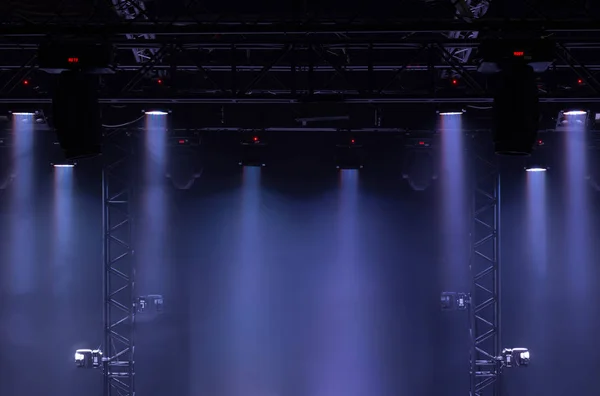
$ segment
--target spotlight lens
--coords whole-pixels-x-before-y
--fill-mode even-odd
[[[540,167],[533,167],[529,168],[526,168],[526,171],[529,172],[546,172],[547,170],[546,168]]]
[[[440,112],[439,114],[442,116],[449,116],[456,115],[460,115],[464,114],[462,112],[458,112],[454,111],[455,112]]]
[[[588,113],[586,111],[578,110],[573,110],[571,111],[566,111],[562,114],[569,116],[580,115],[584,115]]]
[[[145,114],[148,115],[166,115],[169,113],[165,111],[156,110],[152,110],[154,111],[146,111]]]

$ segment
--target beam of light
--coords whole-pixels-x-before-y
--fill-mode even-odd
[[[361,247],[360,228],[361,208],[359,204],[359,170],[341,170],[339,174],[340,180],[336,226],[338,239],[334,239],[334,259],[327,267],[319,291],[319,312],[318,323],[314,335],[315,341],[310,388],[308,393],[315,396],[343,395],[350,396],[368,396],[382,393],[382,378],[381,359],[378,355],[371,314],[376,303],[377,295],[377,281],[374,274],[377,269],[367,259]]]
[[[529,263],[534,269],[537,277],[536,280],[541,285],[546,281],[548,262],[548,219],[546,183],[547,174],[543,172],[527,173],[527,234],[528,238],[527,243],[527,250],[529,254]]]
[[[586,180],[587,170],[587,144],[585,123],[578,122],[574,119],[564,133],[566,151],[564,155],[566,166],[565,200],[566,204],[566,227],[565,234],[566,251],[565,270],[571,280],[572,295],[584,298],[590,290],[594,260],[591,256],[590,235],[592,235],[590,224],[590,202],[588,202],[588,184]],[[570,116],[570,118],[585,117],[585,115]]]
[[[529,167],[525,169],[527,173],[528,172],[537,173],[541,172],[545,172],[549,169],[542,167]]]
[[[442,116],[459,116],[463,115],[463,112],[455,111],[451,111],[447,112],[440,112],[439,115]]]
[[[35,179],[34,127],[31,115],[18,115],[13,117],[13,133],[14,137],[13,154],[15,177],[11,187],[11,209],[12,215],[10,229],[10,260],[8,264],[12,270],[11,281],[11,288],[15,294],[26,294],[32,292],[35,288],[36,269],[35,245],[36,224],[35,201]]]
[[[151,294],[160,294],[164,292],[165,284],[168,280],[167,267],[173,264],[167,262],[168,260],[166,247],[168,243],[169,234],[168,213],[168,193],[166,180],[167,146],[168,137],[165,117],[146,117],[146,126],[144,132],[143,174],[144,178],[141,188],[141,195],[142,211],[139,221],[140,225],[138,239],[139,247],[136,252],[137,258],[138,291],[140,295]]]
[[[75,164],[53,164],[53,167],[56,168],[74,168],[75,166]]]
[[[243,177],[241,195],[240,217],[238,225],[238,236],[233,264],[228,273],[231,293],[228,330],[229,348],[228,357],[232,371],[228,376],[229,389],[228,394],[232,396],[243,396],[249,394],[273,394],[272,362],[273,358],[270,343],[268,308],[269,304],[268,290],[269,286],[268,269],[263,261],[261,230],[261,167],[242,167]]]
[[[76,246],[77,234],[75,233],[74,218],[74,193],[73,189],[74,177],[74,168],[54,168],[54,181],[53,190],[54,194],[52,218],[53,220],[52,235],[52,249],[53,253],[52,262],[52,273],[53,277],[52,281],[53,291],[55,295],[63,297],[68,297],[72,289],[73,269],[71,268],[72,262],[72,252]]]
[[[35,112],[11,112],[12,116],[23,117],[35,116]],[[31,120],[23,119],[20,120],[23,122],[29,122],[33,121],[33,117]]]
[[[149,116],[165,116],[169,114],[167,111],[155,110],[151,110],[153,111],[145,111],[144,113]]]
[[[441,209],[442,217],[442,231],[443,237],[442,246],[444,283],[447,290],[468,290],[469,284],[468,264],[469,258],[469,228],[471,216],[468,203],[465,160],[465,150],[464,133],[462,127],[462,118],[456,115],[452,116],[439,117],[439,121],[441,145],[440,181],[442,185]]]

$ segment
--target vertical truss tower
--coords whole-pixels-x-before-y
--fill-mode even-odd
[[[132,138],[122,129],[108,131],[104,138],[105,146],[102,187],[103,195],[103,225],[104,305],[104,392],[104,396],[135,396],[135,363],[134,359],[135,341],[135,273],[132,243],[132,166]]]
[[[500,396],[499,381],[500,367],[496,359],[501,353],[500,324],[500,273],[499,269],[500,259],[500,174],[499,167],[491,146],[491,140],[487,134],[479,134],[474,137],[473,144],[474,193],[473,202],[470,269],[472,278],[469,329],[471,345],[470,358],[470,396]]]

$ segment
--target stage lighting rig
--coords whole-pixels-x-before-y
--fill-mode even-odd
[[[241,151],[239,163],[240,166],[261,167],[265,167],[267,160],[267,151],[268,145],[264,137],[254,132],[251,133],[243,133],[241,137],[240,144]]]
[[[364,165],[364,146],[354,137],[346,137],[341,142],[336,145],[335,161],[337,169],[362,169]]]
[[[564,110],[561,110],[558,115],[556,125],[556,131],[563,131],[569,128],[578,127],[583,128],[587,127],[590,122],[591,118],[591,114],[589,110],[579,109],[568,109]]]
[[[527,367],[530,362],[530,351],[526,348],[504,348],[501,355],[498,359],[501,365],[501,367],[505,367],[509,368],[514,367]]]
[[[447,292],[443,292],[440,299],[441,305],[441,310],[446,311],[467,310],[470,302],[470,295],[467,293]]]
[[[462,108],[444,106],[437,109],[436,113],[440,116],[461,116],[466,113],[466,110]]]
[[[142,110],[142,113],[146,114],[144,115],[157,116],[166,116],[172,113],[172,111],[171,110],[161,109],[149,109],[147,110]]]
[[[76,366],[82,368],[99,368],[104,360],[102,351],[99,349],[78,349],[75,353],[74,358]]]
[[[46,117],[43,110],[36,110],[20,109],[18,110],[13,110],[8,112],[9,118],[14,121],[17,121],[23,123],[31,123],[42,124],[46,123]]]
[[[141,296],[137,298],[136,305],[136,311],[141,314],[148,313],[162,313],[164,309],[164,299],[162,295],[155,294],[157,295],[151,295]]]

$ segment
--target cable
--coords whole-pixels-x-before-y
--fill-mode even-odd
[[[135,123],[139,121],[144,118],[144,115],[143,115],[132,121],[127,122],[122,124],[113,125],[109,125],[103,124],[102,127],[107,128],[121,128]]]

